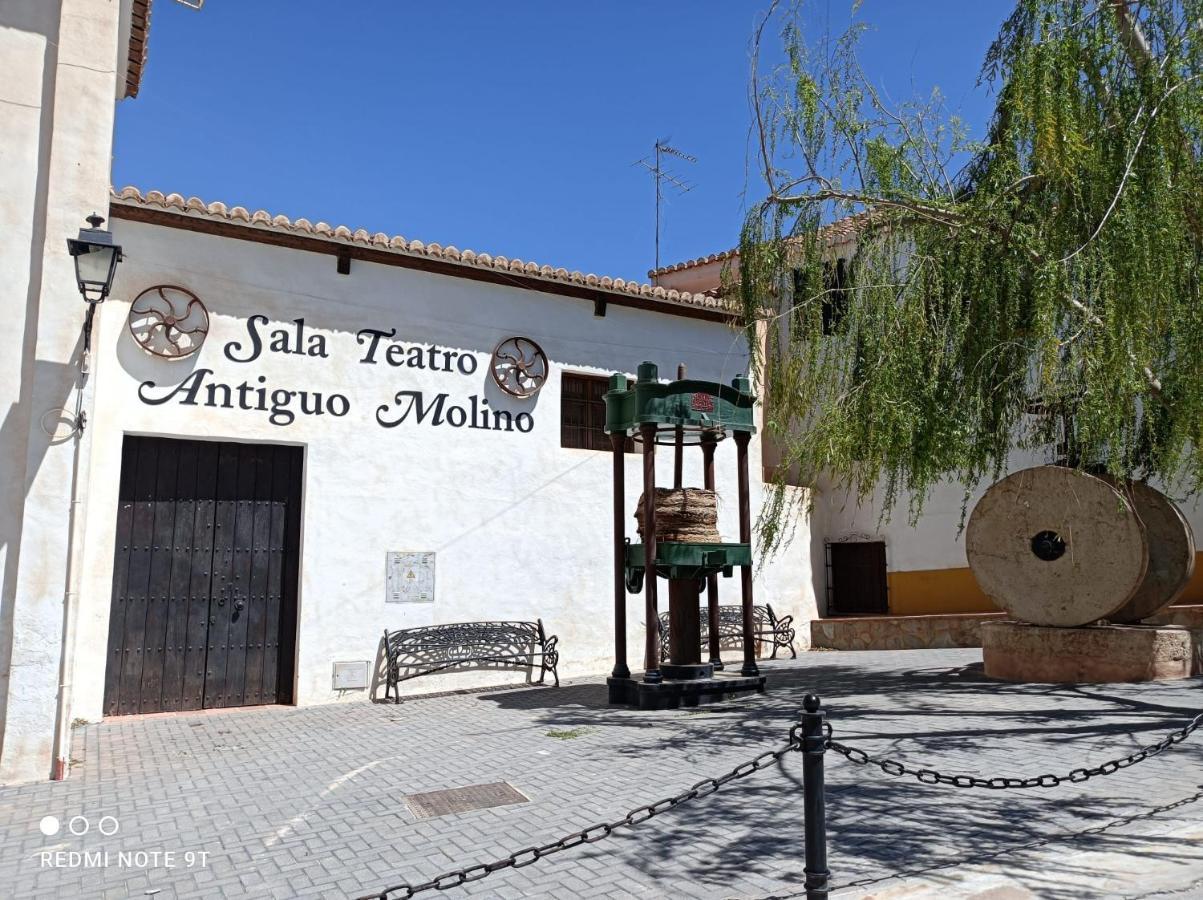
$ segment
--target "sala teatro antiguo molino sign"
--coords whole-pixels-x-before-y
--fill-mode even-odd
[[[299,416],[347,416],[353,404],[344,394],[270,387],[264,374],[234,385],[215,379],[213,369],[199,367],[172,388],[147,379],[137,388],[140,401],[153,407],[175,401],[178,405],[241,410],[264,413],[272,425],[289,426]],[[535,425],[531,413],[489,409],[489,400],[474,393],[457,403],[445,391],[429,397],[421,390],[400,390],[390,402],[378,406],[374,415],[379,426],[389,428],[410,424],[529,433]],[[479,363],[474,354],[428,345],[397,343],[395,329],[384,331],[368,328],[357,332],[359,364],[473,375]],[[306,332],[304,318],[295,319],[289,325],[267,329],[268,317],[257,313],[246,320],[247,342],[232,340],[222,349],[227,360],[240,364],[254,363],[264,352],[329,359],[325,335]]]

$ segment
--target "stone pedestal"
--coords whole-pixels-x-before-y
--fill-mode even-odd
[[[673,709],[720,702],[737,695],[750,692],[763,693],[765,689],[766,675],[743,676],[732,673],[711,673],[708,677],[700,676],[695,672],[687,672],[688,677],[678,678],[670,676],[671,667],[665,665],[661,670],[664,676],[660,683],[646,683],[637,675],[627,678],[607,678],[609,702],[616,705],[625,705],[643,710]],[[706,665],[700,667],[681,667],[691,669],[710,668]]]
[[[983,623],[981,630],[985,675],[1013,682],[1080,683],[1134,682],[1179,679],[1193,675],[1192,633],[1186,628],[1170,625],[1104,625],[1070,628],[1041,626],[1007,621]]]

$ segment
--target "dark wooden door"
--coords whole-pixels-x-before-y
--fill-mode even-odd
[[[829,571],[828,586],[828,615],[867,615],[888,613],[887,567],[884,541],[869,542],[849,542],[831,543],[827,545]]]
[[[105,713],[112,715],[291,702],[295,636],[302,458],[301,448],[127,436],[124,442],[116,528],[114,576],[105,687]]]

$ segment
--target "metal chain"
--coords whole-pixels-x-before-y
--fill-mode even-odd
[[[442,873],[431,880],[415,884],[405,883],[387,888],[376,894],[365,895],[357,900],[406,900],[420,893],[432,890],[442,891],[482,879],[501,870],[528,866],[549,855],[587,843],[593,843],[610,836],[615,830],[643,823],[682,804],[711,795],[726,785],[776,764],[786,755],[802,748],[801,725],[791,728],[789,741],[776,749],[765,752],[740,764],[721,776],[704,779],[680,794],[635,808],[619,819],[595,824],[547,844],[525,848],[500,859]]]
[[[946,775],[928,768],[912,768],[898,761],[874,756],[858,748],[845,745],[831,739],[831,726],[826,724],[826,747],[858,765],[876,764],[887,776],[911,776],[926,784],[939,784],[962,788],[1007,789],[1022,789],[1038,787],[1054,787],[1066,782],[1079,783],[1100,775],[1109,775],[1163,752],[1184,740],[1203,724],[1203,713],[1179,730],[1171,733],[1159,742],[1143,748],[1125,757],[1112,760],[1091,768],[1077,768],[1064,775],[1045,774],[1026,778],[1006,777],[980,778],[967,775]]]

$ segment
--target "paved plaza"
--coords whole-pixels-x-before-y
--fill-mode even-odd
[[[767,662],[771,690],[762,696],[698,710],[649,713],[610,709],[599,678],[541,687],[413,699],[398,706],[363,702],[304,709],[279,707],[111,720],[75,729],[69,781],[0,789],[0,897],[353,897],[542,843],[688,787],[784,741],[808,690],[821,693],[838,740],[952,774],[1026,776],[1098,764],[1153,742],[1202,709],[1199,678],[1175,683],[1067,687],[999,684],[982,677],[979,650],[803,653],[798,660]],[[838,897],[1185,897],[1203,893],[1203,742],[1202,732],[1169,752],[1105,778],[1029,791],[967,791],[891,777],[827,754],[831,870]],[[436,896],[749,898],[802,897],[801,757],[790,753],[780,765],[613,836]],[[511,784],[530,801],[422,819],[410,812],[405,795],[498,782]],[[48,815],[60,820],[60,832],[46,837],[38,825]]]

